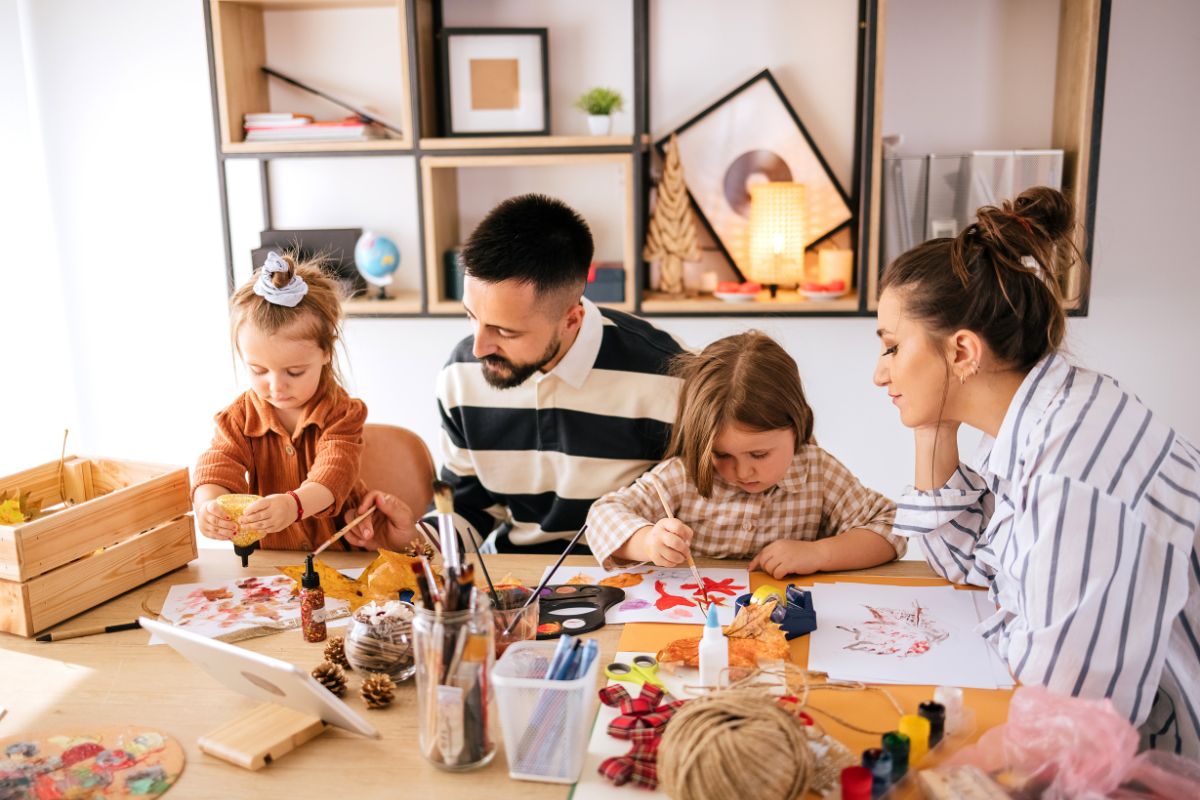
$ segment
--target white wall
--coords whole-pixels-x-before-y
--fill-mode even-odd
[[[224,315],[225,292],[201,4],[191,1],[116,0],[99,6],[83,0],[20,4],[26,68],[37,76],[28,98],[43,123],[33,134],[45,144],[50,168],[46,180],[64,286],[56,288],[52,265],[35,287],[49,298],[42,333],[54,333],[53,314],[66,315],[74,388],[36,372],[12,413],[52,432],[59,427],[52,394],[75,391],[80,420],[73,436],[79,450],[190,463],[208,435],[209,419],[235,392]],[[1193,189],[1200,181],[1188,138],[1200,125],[1195,98],[1200,87],[1200,55],[1187,36],[1200,25],[1200,5],[1187,0],[1115,1],[1113,10],[1091,317],[1071,322],[1070,345],[1084,362],[1115,374],[1193,441],[1200,441],[1197,298],[1200,286],[1188,239],[1198,208]],[[852,99],[832,87],[853,82],[853,64],[813,62],[818,45],[802,46],[808,35],[823,41],[833,34],[803,16],[833,3],[716,2],[699,11],[691,0],[654,0],[653,133],[667,131],[764,65],[770,65],[840,176],[850,175]],[[909,439],[883,395],[869,384],[877,348],[870,319],[657,320],[695,345],[756,324],[779,338],[797,358],[816,414],[819,439],[869,483],[885,491],[896,491],[911,475]],[[436,443],[438,426],[431,385],[445,355],[467,328],[462,320],[350,320],[346,329],[353,389],[370,404],[373,420],[406,424]],[[57,439],[0,448],[0,466],[9,469],[57,456]],[[24,328],[16,342],[52,358],[68,357]],[[823,14],[852,20],[857,2],[844,0]],[[169,135],[144,131],[139,119],[169,120]],[[12,96],[11,72],[0,70],[4,101]],[[21,127],[3,113],[0,130]]]

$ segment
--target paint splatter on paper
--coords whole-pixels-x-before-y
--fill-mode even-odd
[[[111,798],[156,797],[164,793],[175,783],[182,771],[185,757],[177,741],[159,732],[140,728],[113,727],[90,730],[74,733],[19,737],[0,741],[0,796],[6,800],[48,800],[52,798],[92,798],[96,800]]]
[[[300,601],[293,582],[286,574],[250,577],[213,584],[184,584],[171,587],[161,613],[163,619],[177,626],[205,636],[231,642],[297,627],[300,623]],[[346,602],[326,597],[327,619],[348,615],[349,607]]]

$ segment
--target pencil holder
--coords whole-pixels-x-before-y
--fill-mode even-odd
[[[556,647],[556,641],[524,641],[511,644],[492,672],[492,683],[495,687],[510,776],[515,779],[560,783],[575,783],[580,776],[595,712],[598,659],[594,659],[583,676],[573,680],[550,680],[545,676]]]
[[[495,740],[490,723],[492,718],[489,674],[494,663],[491,606],[485,595],[480,594],[475,607],[466,611],[444,612],[417,607],[413,623],[413,645],[415,650],[419,724],[419,742],[422,754],[438,768],[453,771],[465,771],[487,765],[495,754]]]

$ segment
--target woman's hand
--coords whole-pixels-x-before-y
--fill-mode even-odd
[[[256,501],[246,508],[239,521],[242,527],[259,531],[264,534],[274,533],[282,530],[297,521],[298,509],[297,501],[288,494],[273,494]]]
[[[351,545],[376,550],[381,548],[396,551],[401,550],[418,535],[416,529],[416,517],[409,506],[397,497],[378,490],[372,490],[364,498],[356,510],[345,512],[346,523],[374,506],[376,512],[347,533],[345,538]]]
[[[231,519],[216,499],[197,502],[193,510],[197,528],[205,537],[217,540],[230,540],[238,533],[238,524]]]

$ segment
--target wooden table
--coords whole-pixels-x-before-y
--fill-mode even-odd
[[[418,752],[415,690],[411,680],[401,686],[390,709],[366,711],[353,679],[345,701],[379,728],[383,739],[369,740],[334,728],[258,773],[240,769],[198,751],[197,738],[256,705],[254,701],[228,689],[166,645],[147,647],[148,632],[138,630],[46,643],[0,634],[0,705],[8,709],[0,724],[0,738],[106,725],[142,725],[169,733],[181,743],[189,759],[179,783],[170,791],[169,798],[277,797],[366,798],[417,793],[425,797],[440,789],[457,798],[518,797],[527,800],[568,797],[570,786],[509,780],[502,744],[489,767],[465,774],[447,774],[427,763]],[[143,603],[157,612],[171,585],[224,580],[254,574],[274,574],[273,566],[299,562],[296,552],[257,552],[245,570],[230,551],[202,550],[198,561],[64,623],[61,628],[125,622],[144,614]],[[322,644],[305,643],[298,629],[242,642],[238,645],[310,668],[323,660]],[[499,555],[487,558],[491,575],[497,579],[508,573],[528,584],[536,585],[551,556]],[[924,562],[898,562],[852,575],[871,575],[899,582],[933,576]],[[337,568],[367,565],[371,554],[328,552],[321,557]],[[622,626],[608,626],[595,633],[605,659],[616,653]],[[595,564],[591,557],[571,557],[563,568]],[[745,566],[737,563],[699,560],[701,566]]]

